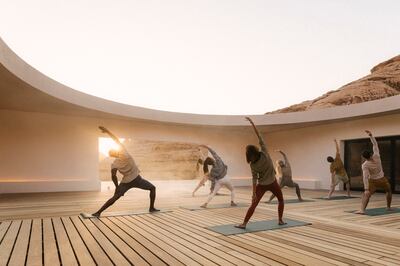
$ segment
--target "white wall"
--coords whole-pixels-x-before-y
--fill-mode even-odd
[[[304,182],[308,180],[315,180],[319,181],[315,188],[328,189],[330,184],[329,164],[326,160],[326,156],[334,156],[335,152],[335,146],[333,140],[336,139],[341,142],[341,147],[342,160],[344,157],[343,141],[368,137],[363,130],[368,129],[377,137],[384,136],[400,135],[400,115],[388,115],[380,117],[356,120],[345,122],[341,122],[286,131],[271,133],[266,135],[266,140],[269,145],[270,150],[276,149],[280,149],[286,152],[291,163],[294,179],[300,180],[300,185],[303,181],[305,187],[309,184],[311,186],[312,182]],[[279,159],[278,153],[273,153],[274,160]]]
[[[97,128],[98,125],[104,125],[121,137],[148,140],[175,141],[207,144],[214,148],[221,156],[229,167],[229,176],[239,179],[246,178],[236,184],[250,184],[250,172],[249,167],[245,161],[245,145],[250,144],[257,144],[257,139],[251,131],[242,131],[231,128],[201,127],[147,123],[142,121],[110,120],[82,117],[0,110],[0,193],[58,191],[100,190],[98,156],[98,137],[102,135]],[[271,151],[278,148],[284,150],[288,155],[293,169],[294,179],[298,179],[301,186],[307,188],[321,188],[328,189],[330,180],[329,167],[325,157],[334,154],[335,150],[333,139],[343,140],[367,137],[363,129],[370,129],[377,136],[400,135],[400,115],[389,115],[381,117],[342,122],[293,130],[267,133],[265,137],[274,160],[278,159],[279,155]]]
[[[248,134],[237,130],[212,127],[197,127],[173,125],[152,124],[138,121],[118,120],[110,120],[82,117],[25,112],[0,110],[0,193],[89,190],[100,190],[98,156],[98,137],[103,136],[98,129],[98,125],[104,125],[121,137],[148,140],[158,140],[203,143],[212,146],[229,166],[229,174],[233,177],[249,176],[249,168],[245,161],[244,149],[248,141]]]

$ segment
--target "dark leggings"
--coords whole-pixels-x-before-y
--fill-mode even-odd
[[[120,183],[116,189],[114,194],[100,209],[97,213],[100,213],[112,205],[130,189],[133,188],[137,188],[150,191],[150,209],[153,209],[154,207],[155,200],[156,196],[156,187],[148,181],[144,179],[139,175],[139,176],[132,181],[128,183]]]
[[[247,224],[254,212],[258,204],[265,193],[265,192],[270,191],[276,196],[279,202],[278,207],[278,214],[280,222],[282,219],[284,208],[284,201],[282,192],[280,187],[276,180],[271,184],[269,185],[257,185],[256,187],[256,191],[255,200],[254,198],[251,205],[249,208],[245,217],[244,223]]]
[[[294,182],[290,179],[286,180],[288,179],[281,178],[280,180],[280,184],[279,184],[281,189],[286,186],[291,188],[295,187],[297,196],[300,201],[301,197],[300,188],[298,184]],[[276,197],[274,196],[276,195],[272,194],[269,200],[271,201]]]

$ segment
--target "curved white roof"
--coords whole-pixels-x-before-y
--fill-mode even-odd
[[[133,106],[115,102],[89,95],[70,88],[46,76],[29,65],[12,51],[0,37],[0,108],[40,112],[46,112],[105,117],[117,117],[125,119],[135,119],[166,123],[208,126],[248,126],[248,122],[244,120],[243,116],[215,115],[204,115],[161,111]],[[351,119],[370,116],[375,116],[388,113],[400,113],[400,95],[383,99],[357,104],[300,112],[280,114],[257,115],[251,116],[257,125],[283,127],[287,126],[294,127],[317,123],[328,123],[334,121]]]

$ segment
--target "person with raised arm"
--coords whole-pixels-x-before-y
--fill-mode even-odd
[[[338,143],[336,139],[335,138],[336,153],[335,160],[333,157],[329,156],[328,155],[327,160],[330,164],[331,182],[330,190],[328,194],[327,198],[330,199],[334,191],[336,186],[342,181],[346,186],[347,194],[349,198],[350,196],[350,184],[348,176],[343,163],[340,156],[340,151]]]
[[[258,147],[253,145],[247,145],[246,150],[246,160],[250,165],[253,183],[252,202],[243,221],[240,225],[236,225],[237,228],[245,229],[258,204],[265,193],[265,192],[270,191],[278,198],[278,224],[282,225],[286,223],[283,221],[284,201],[282,191],[277,181],[274,166],[264,141],[250,117],[246,117],[252,126],[256,135],[257,135],[261,149],[261,152]]]
[[[203,186],[204,186],[207,180],[211,181],[210,190],[209,194],[212,194],[215,187],[215,179],[209,179],[209,177],[208,176],[204,174],[203,176],[196,187],[193,191],[192,193],[192,197],[195,197],[195,193]],[[201,159],[199,159],[197,163],[203,166],[203,172],[204,170],[204,161]],[[220,195],[218,192],[216,195]]]
[[[388,211],[393,210],[391,209],[392,193],[390,184],[388,180],[384,175],[378,144],[376,140],[372,134],[369,130],[365,130],[369,137],[373,145],[373,153],[368,150],[363,151],[362,156],[365,160],[365,161],[362,165],[363,180],[364,186],[364,193],[362,198],[361,209],[355,213],[360,214],[364,214],[370,198],[376,191],[378,189],[384,190],[386,194],[387,208]]]
[[[110,136],[116,144],[118,144],[119,148],[114,150],[114,149],[109,151],[109,156],[115,158],[115,159],[111,166],[111,176],[112,180],[115,185],[115,191],[113,196],[96,212],[91,215],[98,217],[100,216],[102,212],[112,205],[130,189],[133,188],[137,188],[150,191],[150,203],[149,212],[155,212],[160,211],[154,207],[156,195],[156,187],[148,181],[144,179],[139,175],[140,171],[131,155],[128,152],[124,146],[117,137],[104,127],[100,125],[99,129],[104,133]],[[123,175],[122,179],[120,183],[118,183],[117,172],[119,172]]]
[[[215,184],[212,192],[209,196],[207,200],[201,207],[206,208],[208,204],[221,188],[224,186],[231,192],[231,206],[236,206],[238,205],[234,202],[235,198],[235,191],[230,179],[227,175],[227,167],[222,160],[214,150],[209,147],[205,145],[200,145],[200,147],[206,148],[211,154],[213,158],[209,157],[206,158],[203,163],[203,167],[204,177],[202,181],[210,180],[214,180]],[[211,170],[208,169],[208,166],[212,166]],[[193,193],[194,196],[194,193],[196,190]]]
[[[279,184],[281,189],[286,186],[291,188],[295,187],[297,196],[299,201],[303,201],[302,197],[301,196],[300,189],[299,185],[292,180],[292,173],[290,164],[286,154],[282,151],[280,150],[276,150],[276,152],[279,152],[283,157],[283,162],[282,160],[278,160],[276,164],[277,171],[276,171],[280,177],[280,179]],[[268,201],[268,203],[272,201],[275,197],[273,193]]]

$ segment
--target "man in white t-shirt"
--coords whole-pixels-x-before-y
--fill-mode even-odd
[[[138,188],[150,191],[150,205],[149,212],[155,212],[160,211],[154,207],[154,205],[156,194],[156,187],[148,181],[144,179],[139,175],[140,171],[137,166],[134,160],[116,136],[112,134],[109,130],[104,127],[100,126],[100,130],[104,133],[108,134],[119,146],[118,150],[109,150],[109,156],[115,158],[115,159],[111,166],[111,170],[112,180],[116,187],[113,197],[108,200],[95,214],[94,212],[92,216],[99,217],[103,211],[113,204],[131,188]],[[122,181],[118,184],[117,172],[119,171],[123,176]]]
[[[388,180],[384,175],[379,150],[378,143],[369,130],[364,131],[368,134],[373,145],[373,154],[367,150],[362,153],[362,157],[366,160],[362,165],[363,180],[364,186],[365,191],[362,199],[361,210],[356,212],[358,214],[365,214],[365,210],[368,204],[370,198],[372,194],[374,194],[377,189],[382,189],[386,192],[387,210],[391,210],[392,193],[390,184]]]

